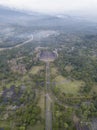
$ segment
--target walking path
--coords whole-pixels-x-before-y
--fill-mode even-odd
[[[50,97],[49,91],[50,87],[50,69],[49,62],[46,62],[46,95],[45,99],[46,103],[46,111],[44,112],[46,112],[45,116],[46,116],[45,126],[45,130],[52,130],[52,101]]]

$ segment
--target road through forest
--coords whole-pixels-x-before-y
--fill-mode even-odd
[[[20,44],[16,45],[12,47],[10,47],[0,48],[0,51],[13,49],[16,48],[20,47],[32,41],[33,41],[33,34],[32,37]]]

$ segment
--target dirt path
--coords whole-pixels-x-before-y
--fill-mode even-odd
[[[49,62],[46,62],[46,94],[45,99],[46,105],[46,109],[45,113],[46,111],[45,117],[46,121],[45,122],[45,130],[52,130],[52,101],[49,93],[50,85],[50,71]]]

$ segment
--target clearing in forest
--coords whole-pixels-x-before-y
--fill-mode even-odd
[[[32,69],[30,71],[30,73],[34,75],[38,74],[38,72],[44,69],[44,66],[36,66],[32,67]]]
[[[61,93],[70,94],[77,95],[79,93],[80,87],[84,85],[85,84],[81,81],[74,80],[72,81],[63,77],[63,76],[60,75],[58,76],[54,79],[55,85],[55,87],[59,89]]]

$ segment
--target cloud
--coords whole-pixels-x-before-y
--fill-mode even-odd
[[[31,10],[35,10],[43,12],[45,11],[46,12],[55,12],[62,11],[75,10],[79,10],[88,9],[92,10],[93,8],[97,8],[97,0],[0,0],[0,5],[3,5],[19,9]]]

